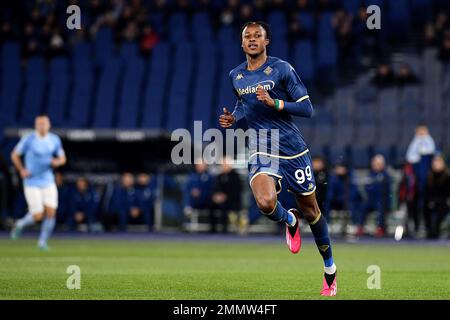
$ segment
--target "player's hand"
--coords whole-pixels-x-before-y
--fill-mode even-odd
[[[27,178],[31,176],[31,174],[27,169],[23,169],[19,171],[19,173],[22,179],[23,179]]]
[[[57,158],[53,158],[51,161],[51,166],[54,168],[61,166],[61,162],[60,159]]]
[[[263,89],[263,88],[260,84],[257,88],[256,95],[257,99],[265,104],[270,107],[274,107],[275,106],[275,102],[274,101],[270,96],[267,90]]]
[[[223,114],[219,116],[219,123],[222,128],[228,128],[232,126],[234,124],[235,120],[235,119],[231,112],[228,111],[224,106],[223,110]]]

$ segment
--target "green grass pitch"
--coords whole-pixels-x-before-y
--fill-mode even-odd
[[[285,299],[326,299],[319,296],[322,282],[322,262],[315,246],[310,240],[304,243],[301,252],[296,255],[290,253],[281,239],[272,243],[224,241],[214,242],[187,241],[95,239],[51,239],[52,251],[47,253],[39,252],[36,247],[36,240],[28,238],[14,242],[2,237],[0,241],[0,299],[266,299],[270,300]],[[366,244],[352,244],[336,243],[333,248],[338,270],[338,299],[450,299],[450,246],[444,245]],[[66,270],[69,265],[78,265],[81,270],[81,290],[69,290],[66,286],[67,275]],[[378,265],[381,269],[381,290],[367,290],[368,265]]]

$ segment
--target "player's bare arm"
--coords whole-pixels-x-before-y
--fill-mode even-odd
[[[30,172],[25,168],[22,162],[21,157],[16,151],[13,151],[11,154],[11,160],[14,166],[19,173],[22,179],[24,179],[31,176]]]
[[[67,161],[65,154],[60,156],[52,159],[51,165],[53,168],[57,168],[65,165]]]

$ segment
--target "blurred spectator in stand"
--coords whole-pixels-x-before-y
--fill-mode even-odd
[[[134,176],[130,173],[123,173],[121,179],[120,185],[116,186],[111,197],[108,213],[104,218],[104,223],[107,230],[110,230],[113,223],[118,222],[119,231],[126,231],[128,223],[138,220],[142,215],[140,209],[139,210],[140,203],[138,195],[134,186]]]
[[[152,26],[150,24],[146,24],[142,32],[142,33],[140,41],[140,50],[142,54],[147,55],[150,53],[160,40],[159,35],[154,31]]]
[[[445,35],[440,48],[439,54],[439,58],[442,62],[446,64],[450,62],[450,30],[449,30],[445,32]]]
[[[447,215],[450,211],[450,173],[445,163],[444,159],[441,155],[437,155],[433,158],[431,170],[428,176],[425,191],[425,221],[428,239],[439,239],[440,233],[441,225]]]
[[[220,18],[221,24],[227,26],[232,25],[236,25],[238,22],[238,17],[237,19],[239,7],[239,0],[228,0],[227,6],[224,8],[220,14]]]
[[[316,195],[318,204],[321,212],[326,216],[329,214],[325,210],[325,206],[327,195],[328,180],[329,176],[328,169],[325,161],[322,157],[318,156],[312,159],[313,170],[316,183]]]
[[[432,159],[436,151],[435,143],[429,132],[428,127],[424,125],[418,125],[415,130],[415,135],[408,147],[405,160],[412,164],[417,181],[417,190],[418,212],[419,216],[423,216],[424,202],[424,196],[426,181],[431,165]]]
[[[136,41],[138,35],[138,31],[137,24],[134,22],[129,22],[126,27],[123,31],[121,35],[121,40],[127,42],[135,42],[135,39]]]
[[[12,41],[16,39],[15,35],[9,22],[5,22],[1,25],[0,34],[0,44],[3,44],[7,42]]]
[[[386,168],[385,157],[379,154],[373,157],[371,163],[371,168],[368,179],[369,180],[365,187],[367,197],[361,216],[360,222],[358,227],[357,236],[362,236],[364,233],[364,225],[368,214],[375,211],[377,215],[377,226],[375,234],[376,237],[381,237],[385,235],[385,217],[390,209],[390,202],[391,198],[390,191],[391,190],[390,186],[391,180]]]
[[[402,64],[399,69],[399,70],[396,82],[401,87],[408,85],[416,84],[420,82],[416,75],[412,71],[410,66],[406,64]]]
[[[192,217],[192,214],[198,214],[198,210],[208,210],[208,213],[211,208],[211,204],[212,190],[214,183],[212,175],[208,172],[208,168],[206,164],[200,158],[194,166],[195,171],[189,175],[185,185],[184,192],[184,211],[187,217]]]
[[[353,69],[355,62],[355,58],[353,54],[354,38],[352,31],[352,20],[349,14],[348,14],[343,10],[339,10],[334,17],[333,22],[335,28],[336,38],[338,49],[338,57],[340,69],[340,73],[344,74],[348,72]]]
[[[213,204],[210,217],[211,229],[213,233],[217,231],[217,223],[216,212],[220,212],[220,221],[223,227],[222,232],[227,234],[228,230],[228,223],[229,219],[236,224],[238,224],[239,211],[241,210],[242,202],[241,196],[242,190],[242,185],[239,174],[231,167],[231,158],[225,157],[222,164],[222,171],[215,179],[213,190],[212,199]]]
[[[59,29],[55,28],[49,42],[48,58],[52,58],[66,54],[65,53],[65,46],[64,48],[65,43],[62,35]]]
[[[94,188],[90,186],[88,181],[85,177],[81,177],[76,180],[75,189],[70,195],[68,210],[69,214],[67,221],[68,226],[71,231],[79,230],[77,227],[83,224],[87,224],[87,231],[93,231],[93,225],[97,219],[97,212],[100,198]]]
[[[436,34],[436,32],[432,23],[427,23],[424,28],[424,38],[423,43],[425,47],[434,47],[438,45],[439,43]]]
[[[66,184],[64,176],[61,172],[55,172],[55,182],[57,187],[58,193],[58,206],[56,215],[57,223],[59,224],[63,224],[67,222],[68,214],[68,208],[70,193],[70,187]]]
[[[307,39],[311,37],[311,36],[302,24],[302,22],[297,19],[295,14],[295,16],[291,21],[289,24],[288,31],[288,38],[289,42],[295,43],[297,41],[303,39]]]
[[[353,224],[356,225],[359,223],[360,215],[361,197],[357,185],[354,180],[353,173],[344,162],[338,162],[335,166],[333,174],[330,176],[327,188],[327,194],[324,209],[324,214],[326,215],[328,222],[330,219],[330,211],[344,211],[349,212]]]
[[[236,24],[238,25],[242,25],[248,21],[250,21],[255,20],[253,16],[253,7],[249,4],[244,4],[240,7],[239,12],[239,16],[236,20]]]
[[[405,225],[405,237],[416,238],[419,230],[420,224],[420,217],[418,207],[418,199],[417,195],[418,189],[417,179],[414,173],[412,164],[407,162],[403,168],[403,174],[402,179],[400,183],[399,190],[399,203],[406,205],[407,217]],[[410,225],[411,220],[413,223],[413,230],[411,230]]]
[[[153,231],[154,217],[154,204],[156,199],[157,193],[157,186],[156,179],[146,173],[140,173],[137,177],[136,191],[137,191],[139,199],[139,206],[143,216],[144,221],[147,226],[149,231]]]
[[[372,80],[372,83],[379,88],[386,88],[394,85],[396,80],[395,77],[394,73],[392,69],[389,65],[383,63],[378,66],[376,74]]]
[[[435,21],[435,25],[434,25],[436,33],[438,39],[441,40],[444,38],[444,34],[446,31],[450,26],[450,22],[447,13],[443,11],[439,11],[441,12],[438,12]]]

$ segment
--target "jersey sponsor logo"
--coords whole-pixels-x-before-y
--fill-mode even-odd
[[[268,91],[273,89],[275,85],[275,82],[271,80],[266,80],[257,83],[253,85],[248,86],[245,88],[238,88],[236,89],[239,96],[245,95],[248,94],[256,93],[258,86],[262,86],[264,90]]]
[[[263,72],[267,75],[269,75],[272,71],[273,70],[269,65]]]
[[[243,76],[240,72],[236,77],[236,78],[234,79],[239,80],[243,78]]]

